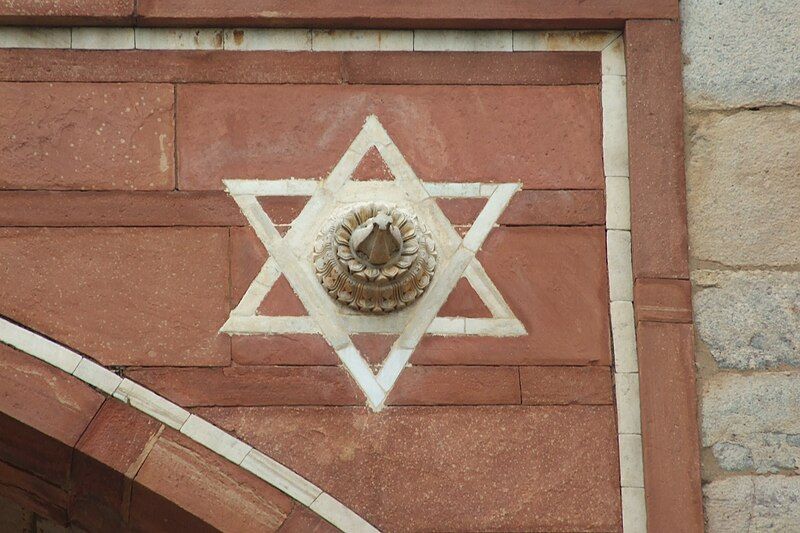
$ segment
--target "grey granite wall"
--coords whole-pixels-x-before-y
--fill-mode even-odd
[[[682,0],[685,102],[686,108],[686,159],[690,244],[698,366],[705,510],[708,532],[800,531],[800,399],[800,2],[796,0]]]

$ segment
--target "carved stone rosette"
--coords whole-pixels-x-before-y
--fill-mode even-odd
[[[382,203],[362,203],[334,217],[318,235],[314,248],[313,260],[317,275],[323,286],[335,300],[360,311],[374,313],[388,313],[406,307],[421,295],[429,284],[436,268],[436,253],[434,243],[429,232],[414,215]]]

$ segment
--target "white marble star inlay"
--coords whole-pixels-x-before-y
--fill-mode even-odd
[[[525,335],[525,330],[476,258],[477,252],[513,196],[521,187],[520,183],[433,182],[425,183],[419,179],[377,118],[370,114],[361,130],[328,176],[324,180],[303,179],[267,180],[231,179],[222,181],[268,251],[269,257],[220,331],[233,335],[310,333],[322,334],[366,396],[370,407],[378,412],[424,334],[457,336],[470,335],[497,337]],[[419,299],[405,309],[385,315],[370,315],[357,312],[334,301],[317,279],[311,257],[317,233],[334,213],[348,205],[369,201],[388,203],[415,213],[430,230],[437,248],[438,264],[430,285]],[[492,318],[438,317],[438,313],[461,277],[466,278],[491,313]],[[281,274],[285,276],[309,314],[305,317],[257,315],[257,309]],[[309,196],[309,200],[283,237],[257,199],[263,196]],[[462,239],[436,202],[436,198],[486,198],[487,202]],[[376,375],[350,338],[356,333],[399,334]],[[374,146],[395,179],[364,181],[350,179],[360,162]]]

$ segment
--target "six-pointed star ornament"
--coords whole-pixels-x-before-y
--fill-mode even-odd
[[[233,335],[274,334],[322,334],[366,396],[370,407],[378,412],[424,334],[457,336],[472,335],[498,337],[525,335],[525,330],[476,258],[476,253],[515,193],[521,188],[520,183],[424,183],[419,179],[376,117],[370,114],[354,140],[328,176],[322,180],[303,179],[269,180],[231,179],[222,181],[268,251],[269,257],[220,331]],[[355,204],[375,201],[390,204],[414,213],[430,230],[437,250],[437,270],[423,295],[406,308],[389,314],[366,314],[337,303],[317,279],[312,258],[315,240],[320,230],[334,213]],[[438,312],[461,277],[466,278],[492,314],[492,318],[438,317]],[[307,311],[308,317],[257,315],[257,309],[281,274],[285,276]],[[436,202],[436,198],[486,198],[487,202],[462,239]],[[257,200],[265,196],[305,196],[310,198],[283,237]],[[399,334],[376,375],[349,337],[359,333]],[[395,179],[364,181],[350,179],[360,162],[374,146]]]

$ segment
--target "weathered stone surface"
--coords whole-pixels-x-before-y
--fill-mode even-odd
[[[687,179],[690,241],[690,252],[694,259],[713,261],[735,266],[800,264],[800,132],[800,108],[782,108],[738,111],[732,114],[713,112],[689,114],[687,149]]]
[[[722,2],[710,2],[706,0],[681,0],[681,10],[684,63],[684,82],[688,104],[693,106],[716,107],[741,107],[788,102],[800,103],[800,72],[790,59],[800,57],[800,12],[796,0],[771,0],[767,2],[754,2],[747,0],[733,0]]]
[[[70,489],[70,520],[88,531],[112,531],[124,529],[132,480],[150,450],[151,446],[163,427],[158,421],[119,401],[108,398],[82,436],[73,454]]]
[[[235,202],[225,192],[135,191],[1,191],[0,196],[0,226],[100,227],[105,226],[122,227],[135,226],[141,227],[164,226],[245,226],[247,222]]]
[[[353,2],[320,3],[315,0],[297,0],[288,5],[282,0],[242,0],[220,3],[215,0],[196,0],[189,5],[179,0],[143,0],[137,3],[137,14],[146,24],[225,25],[308,27],[328,26],[348,28],[455,28],[480,29],[553,27],[563,25],[566,18],[586,27],[605,27],[629,18],[678,18],[678,7],[675,0],[610,0],[588,3],[584,0],[563,0],[554,4],[551,0],[529,0],[522,2],[511,0],[498,0],[488,4],[482,0],[444,0],[415,4],[412,9],[393,0],[377,0]]]
[[[31,356],[0,343],[0,460],[30,472],[59,486],[67,486],[72,450],[104,400],[103,396],[77,379],[58,369]]]
[[[636,311],[636,321],[643,321],[688,323],[692,321],[692,310],[691,283],[687,280],[654,279],[642,278],[636,278],[634,288],[634,299]]]
[[[702,446],[711,447],[715,457],[723,469],[736,471],[751,470],[761,473],[797,468],[800,463],[800,423],[795,406],[800,405],[800,373],[763,373],[751,375],[720,374],[705,382],[703,389],[701,427]]]
[[[376,114],[419,178],[429,181],[520,181],[530,188],[564,189],[600,189],[603,183],[599,92],[596,86],[475,86],[471,87],[403,86],[252,86],[215,84],[178,87],[178,119],[179,187],[183,189],[221,189],[223,178],[319,178],[327,175],[349,146],[369,114]]]
[[[417,366],[411,366],[402,373],[387,400],[387,405],[449,405],[520,404],[520,380],[518,371],[515,367]]]
[[[255,476],[175,432],[166,430],[153,447],[135,478],[136,483],[131,498],[131,524],[135,531],[192,531],[219,530],[248,532],[276,531],[292,509],[293,503],[289,497]]]
[[[287,366],[283,367],[176,368],[134,369],[125,373],[128,377],[183,406],[252,406],[275,405],[363,405],[365,400],[357,386],[341,366]]]
[[[632,251],[633,273],[635,277],[686,279],[688,275],[688,238],[686,228],[686,199],[684,163],[683,108],[680,50],[680,29],[677,21],[655,20],[630,20],[625,25],[625,53],[627,64],[627,101]]]
[[[280,528],[279,533],[338,533],[340,530],[332,525],[310,510],[306,507],[301,505],[295,505],[292,511]]]
[[[617,531],[620,527],[619,479],[614,409],[610,406],[491,407],[389,407],[378,416],[362,408],[200,408],[195,412],[239,436],[326,490],[383,531]]]
[[[0,498],[0,531],[13,532],[24,532],[28,531],[32,528],[34,521],[34,514],[29,510],[24,508],[12,500],[5,498]]]
[[[67,506],[68,494],[66,490],[49,483],[37,476],[0,461],[0,497],[11,500],[34,512],[63,524],[67,522]]]
[[[594,405],[613,404],[613,387],[611,373],[609,367],[520,367],[520,378],[522,393],[522,403],[533,405],[567,405],[571,404]]]
[[[556,225],[560,226],[601,225],[605,224],[605,199],[603,190],[523,190],[516,193],[497,221],[502,225]],[[437,198],[437,203],[451,222],[456,225],[471,225],[486,203],[486,199],[460,198]]]
[[[548,54],[519,52],[512,54],[501,52],[462,52],[450,53],[417,51],[413,53],[393,52],[383,52],[379,54],[359,53],[346,53],[343,58],[344,77],[348,83],[385,84],[403,83],[422,84],[559,85],[599,83],[601,71],[599,62],[601,54],[594,52],[561,52]]]
[[[681,516],[681,531],[702,532],[703,520],[700,469],[700,454],[693,346],[693,330],[691,324],[638,322],[636,330],[639,372],[641,421],[648,528],[652,531],[673,531],[676,516]]]
[[[12,83],[0,83],[0,99],[5,103],[0,110],[0,188],[19,189],[149,189],[172,189],[174,185],[174,101],[173,86],[162,84]]]
[[[0,23],[23,24],[55,25],[74,24],[89,24],[100,25],[112,22],[116,24],[133,17],[135,1],[130,0],[14,0],[0,4]]]
[[[246,365],[335,365],[339,363],[338,357],[322,335],[306,334],[297,334],[293,335],[236,335],[231,338],[231,350],[232,358],[237,364]]]
[[[760,532],[764,531],[795,532],[800,522],[800,476],[742,476],[716,481],[706,485],[704,489],[707,529],[708,533]]]
[[[411,359],[412,364],[486,364],[561,365],[609,364],[610,360],[608,281],[605,257],[605,230],[601,227],[499,227],[491,232],[477,256],[505,300],[526,329],[527,335],[516,337],[450,337],[429,335],[424,337]]]
[[[228,316],[228,228],[46,228],[0,229],[0,313],[92,356],[104,364],[116,365],[127,364],[174,366],[194,366],[227,363],[230,359],[228,338],[217,332]]]
[[[236,51],[216,51],[212,53],[189,50],[127,50],[123,52],[103,50],[71,50],[1,49],[0,54],[0,79],[10,81],[118,82],[231,83],[342,83],[342,55],[338,53],[250,51],[243,53]]]
[[[696,271],[693,275],[695,286],[694,305],[696,323],[701,340],[707,344],[712,355],[722,368],[757,369],[786,365],[800,366],[800,272],[776,272],[754,271],[738,272]]]
[[[712,451],[720,467],[730,471],[745,471],[752,470],[758,473],[774,473],[784,470],[796,471],[800,466],[800,434],[790,434],[765,432],[752,434],[731,435],[724,440],[713,445]]]

